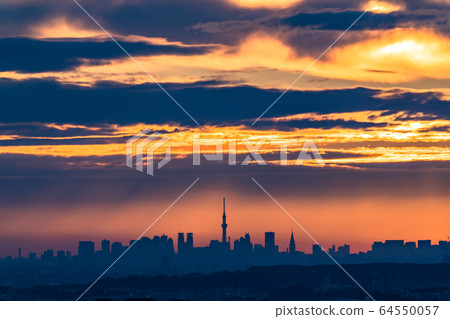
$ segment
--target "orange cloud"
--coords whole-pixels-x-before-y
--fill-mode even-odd
[[[276,123],[296,120],[321,121],[349,121],[369,123],[390,123],[386,126],[370,126],[363,129],[335,127],[331,128],[312,128],[285,130],[280,130],[276,128],[261,130],[243,126],[206,126],[183,129],[176,125],[149,125],[141,124],[130,126],[110,125],[112,133],[104,134],[97,134],[95,128],[90,128],[92,135],[88,136],[73,136],[73,138],[80,138],[129,137],[146,128],[156,131],[167,131],[166,136],[171,138],[170,142],[173,157],[182,158],[192,154],[192,139],[206,139],[223,140],[225,144],[224,151],[228,152],[230,140],[236,140],[236,154],[249,153],[241,140],[250,138],[253,142],[265,140],[260,152],[264,154],[273,154],[280,151],[280,145],[274,141],[281,140],[293,140],[301,142],[296,145],[289,146],[289,151],[296,152],[300,151],[304,139],[313,139],[322,152],[342,152],[362,155],[358,157],[351,156],[337,159],[324,157],[326,164],[332,167],[352,164],[424,161],[450,161],[450,132],[443,130],[433,132],[433,127],[450,127],[450,121],[430,118],[425,120],[420,112],[415,119],[413,115],[400,112],[393,114],[385,115],[383,110],[377,111],[367,111],[324,114],[308,113],[269,119]],[[42,156],[79,157],[121,155],[125,155],[125,143],[112,142],[108,144],[48,145],[40,145],[0,146],[0,154],[22,154]],[[62,125],[48,124],[48,126],[63,130],[74,127],[70,125]],[[215,153],[215,147],[202,147],[202,153]],[[0,137],[3,140],[23,138],[17,135],[5,135]],[[58,137],[53,139],[68,139],[68,137]]]
[[[442,88],[450,79],[450,38],[428,29],[397,29],[372,32],[362,31],[366,35],[363,40],[343,46],[339,43],[311,68],[299,84],[293,88],[312,88],[345,87],[359,85],[383,87],[394,84],[405,87],[429,88],[427,81],[442,81]],[[209,53],[190,56],[167,55],[138,57],[138,61],[160,83],[168,82],[189,83],[219,78],[226,81],[235,81],[260,87],[285,89],[307,68],[316,60],[316,56],[301,56],[277,36],[259,32],[251,35],[236,47],[217,45]],[[129,84],[139,84],[153,81],[133,62],[125,57],[102,65],[92,64],[81,66],[75,70],[26,74],[13,72],[0,72],[0,77],[17,79],[44,78],[55,78],[64,83],[73,83],[81,85],[90,85],[106,79]],[[148,42],[164,44],[169,42],[160,38],[145,38]],[[322,79],[327,82],[307,81],[314,79]],[[129,39],[138,40],[137,36]]]
[[[430,30],[404,29],[393,30],[376,32],[369,34],[369,39],[332,50],[326,60],[317,64],[311,72],[318,75],[351,80],[394,83],[418,80],[419,78],[450,79],[450,38],[437,34]]]
[[[302,2],[304,0],[227,0],[228,2],[240,7],[255,8],[281,9],[287,8],[294,5]]]
[[[361,6],[361,10],[365,10],[370,7],[368,11],[376,13],[389,13],[404,10],[405,8],[404,4],[396,4],[385,1],[377,1],[373,6],[372,4],[376,1],[372,0],[370,0]]]
[[[31,36],[41,38],[80,38],[105,36],[104,32],[96,28],[91,29],[87,29],[78,23],[72,22],[74,21],[69,22],[65,17],[61,17],[46,22],[40,25],[36,25],[30,30]]]

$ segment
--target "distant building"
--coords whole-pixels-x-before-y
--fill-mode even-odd
[[[170,253],[174,253],[174,244],[172,238],[168,238],[167,242],[168,248]]]
[[[95,249],[95,243],[92,241],[80,241],[78,247],[78,256],[81,261],[92,261],[94,257]]]
[[[250,235],[247,233],[244,237],[240,237],[240,239],[234,241],[234,250],[238,255],[247,256],[247,257],[252,253],[253,249],[253,244],[252,244],[250,239]]]
[[[271,248],[275,246],[275,233],[273,232],[265,232],[265,248]]]
[[[56,257],[59,263],[60,262],[64,262],[66,257],[65,251],[64,250],[60,250],[58,251],[57,252]]]
[[[329,254],[333,255],[334,254],[336,253],[336,246],[334,245],[332,245],[332,247],[328,249]]]
[[[184,251],[185,244],[185,240],[184,233],[178,233],[178,239],[177,246],[178,254],[182,254]]]
[[[191,251],[192,251],[193,247],[194,247],[193,240],[193,233],[187,233],[187,235],[185,245],[185,249]]]
[[[110,252],[111,252],[110,241],[105,239],[101,241],[101,251],[104,256],[109,256]]]
[[[289,253],[293,254],[294,252],[295,254],[296,248],[295,240],[294,237],[293,232],[292,230],[291,235],[289,246]]]
[[[266,253],[273,254],[278,253],[278,247],[279,246],[275,245],[275,233],[273,232],[265,232],[265,246]]]
[[[118,257],[123,253],[124,249],[122,243],[118,242],[113,242],[111,246],[111,255],[113,258],[117,258]]]
[[[54,251],[51,249],[47,249],[46,252],[45,250],[41,256],[41,261],[45,263],[49,263],[53,261],[54,255]]]
[[[350,246],[346,244],[344,246],[338,247],[337,254],[338,256],[342,257],[346,257],[350,255]]]
[[[225,196],[223,199],[223,212],[222,221],[223,221],[221,226],[222,228],[222,243],[228,242],[227,241],[227,226],[228,226],[226,222],[225,202]]]
[[[431,244],[431,240],[419,240],[418,243],[418,249],[417,247],[418,252],[422,259],[427,259],[429,258],[437,252]]]
[[[430,248],[431,246],[431,240],[418,240],[418,249],[421,250],[426,250]]]
[[[259,244],[255,244],[253,249],[255,254],[258,255],[262,255],[264,253],[264,249],[263,245]]]
[[[322,256],[323,254],[323,253],[322,249],[320,245],[314,244],[312,247],[312,255],[316,257]]]
[[[223,199],[223,207],[222,222],[221,226],[222,230],[222,237],[221,241],[217,240],[211,240],[209,245],[208,247],[211,254],[215,256],[219,256],[223,257],[227,255],[227,252],[231,251],[230,250],[230,237],[227,238],[227,227],[228,227],[226,219],[225,202],[225,196]]]

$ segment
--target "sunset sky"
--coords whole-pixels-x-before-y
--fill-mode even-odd
[[[261,191],[251,178],[263,185],[323,246],[350,244],[353,252],[369,249],[373,241],[392,239],[416,240],[420,239],[445,240],[450,234],[450,0],[333,1],[323,0],[77,0],[79,4],[135,58],[134,62],[73,0],[1,0],[0,5],[0,235],[0,256],[17,255],[17,249],[40,252],[46,248],[76,250],[77,240],[108,240],[125,242],[136,237],[162,213],[197,177],[201,180],[147,233],[150,237],[164,233],[176,239],[176,232],[194,232],[194,244],[200,246],[220,237],[222,196],[227,196],[228,231],[232,241],[249,232],[254,243],[263,243],[264,231],[275,231],[277,244],[285,251],[292,229],[299,249],[310,252],[312,241]],[[326,164],[322,167],[314,162],[294,165],[300,146],[290,148],[288,165],[278,165],[278,146],[265,143],[260,152],[270,165],[228,166],[225,161],[192,166],[192,140],[201,138],[231,140],[315,140]],[[145,128],[170,136],[173,160],[152,176],[125,167],[125,141]],[[137,65],[136,60],[197,121],[198,125]],[[316,59],[368,8],[368,12],[315,64]],[[305,75],[253,125],[254,121],[306,70]],[[238,143],[238,159],[242,159],[243,145]]]

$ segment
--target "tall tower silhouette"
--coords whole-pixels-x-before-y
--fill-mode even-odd
[[[296,248],[293,232],[292,230],[291,235],[289,246],[289,253],[294,253]]]
[[[223,222],[221,226],[222,228],[222,242],[225,243],[227,242],[227,232],[226,234],[227,226],[226,220],[225,205],[225,196],[223,199],[223,217],[222,215]]]

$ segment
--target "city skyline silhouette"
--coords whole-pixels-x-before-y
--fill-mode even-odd
[[[415,274],[436,264],[435,272],[445,272],[450,264],[450,241],[441,241],[435,246],[429,239],[410,243],[400,239],[373,242],[371,249],[365,252],[352,252],[350,245],[323,247],[313,243],[311,254],[298,250],[293,229],[289,233],[289,245],[283,250],[277,244],[277,233],[272,231],[264,232],[264,243],[253,243],[248,232],[237,238],[226,235],[233,225],[228,219],[228,213],[224,196],[222,210],[217,212],[217,235],[205,246],[195,244],[195,232],[179,232],[175,239],[166,235],[141,236],[126,243],[104,239],[99,242],[88,240],[80,240],[76,251],[46,249],[41,255],[31,251],[27,256],[22,256],[22,249],[18,247],[18,257],[0,258],[0,272],[9,276],[1,278],[5,286],[14,288],[3,293],[4,298],[12,300],[27,298],[43,300],[96,300],[104,298],[103,289],[116,291],[113,295],[119,300],[126,300],[132,296],[139,299],[141,289],[148,289],[152,299],[211,300],[284,299],[320,299],[337,291],[345,298],[355,298],[363,300],[374,295],[378,298],[393,298],[393,292],[397,294],[395,298],[414,298],[421,301],[430,298],[447,299],[447,289],[434,288],[431,295],[422,296],[420,288],[439,284],[431,277],[419,283]],[[400,269],[409,269],[405,278],[400,282],[380,281],[377,273],[385,274],[394,264],[395,270],[389,270],[390,276],[405,276]],[[264,288],[264,282],[278,270],[283,272],[277,283],[271,282],[279,293],[273,294]],[[229,276],[241,276],[244,284],[230,296]],[[307,280],[301,279],[297,285],[285,289],[287,277],[299,275],[312,278]],[[207,288],[210,292],[206,295],[195,292],[203,285],[197,282],[214,278]],[[399,293],[397,287],[404,280],[409,280],[411,288],[405,292]],[[363,288],[355,291],[355,284]],[[149,286],[141,286],[147,282]],[[372,274],[368,277],[367,270]]]
[[[164,234],[156,235],[151,238],[144,236],[140,239],[136,249],[140,246],[146,246],[142,251],[156,249],[162,249],[168,255],[181,255],[192,254],[196,250],[208,248],[222,253],[233,252],[237,254],[260,254],[268,256],[286,253],[291,256],[297,255],[297,261],[301,261],[298,256],[311,256],[316,259],[311,263],[328,263],[323,257],[327,257],[321,249],[326,249],[329,254],[341,258],[345,257],[373,255],[375,259],[369,259],[369,261],[386,261],[390,260],[403,261],[441,262],[448,260],[450,252],[450,241],[442,240],[433,246],[431,239],[421,239],[416,242],[399,239],[388,239],[383,242],[379,241],[373,242],[371,250],[355,252],[351,253],[351,248],[348,243],[341,246],[322,247],[317,244],[312,244],[312,254],[297,250],[293,228],[289,236],[289,245],[284,249],[280,249],[276,242],[276,232],[268,231],[264,233],[264,244],[251,242],[250,233],[246,233],[232,242],[231,237],[227,235],[228,226],[227,221],[225,197],[223,197],[223,208],[220,227],[222,231],[219,239],[211,239],[209,246],[195,246],[194,233],[178,232],[176,244],[173,239]],[[80,260],[93,262],[95,259],[116,258],[129,247],[118,241],[111,242],[107,239],[103,239],[100,244],[100,249],[96,249],[96,245],[94,241],[87,240],[79,241],[78,245],[77,254],[69,250],[60,250],[46,249],[40,256],[34,252],[29,252],[27,259],[32,260],[38,259],[49,261],[54,258],[58,260],[76,258]],[[17,259],[26,259],[26,256],[22,256],[22,248],[18,247]],[[2,260],[12,260],[13,256],[5,256]],[[354,257],[353,262],[365,262]],[[128,245],[132,245],[135,240],[130,240]],[[138,255],[130,250],[129,254]]]

